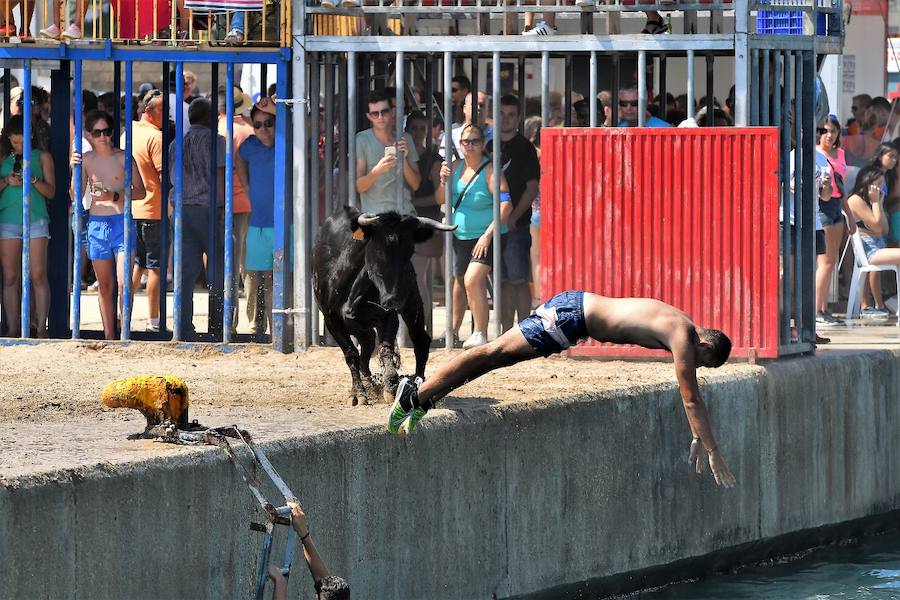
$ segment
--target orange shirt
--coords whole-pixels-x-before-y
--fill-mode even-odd
[[[132,130],[132,154],[144,184],[146,192],[145,198],[132,201],[132,212],[134,218],[139,219],[160,220],[161,216],[160,211],[162,194],[160,176],[162,169],[162,131],[149,122],[141,120],[133,123]],[[122,138],[122,146],[124,149],[124,132]]]
[[[233,195],[234,199],[233,214],[251,213],[251,207],[250,202],[245,190],[241,184],[235,168],[233,179]],[[235,116],[233,129],[234,133],[234,144],[233,149],[235,156],[240,146],[249,136],[253,135],[253,128],[248,124],[239,116]],[[220,116],[218,123],[218,134],[227,138],[227,124],[224,117]]]

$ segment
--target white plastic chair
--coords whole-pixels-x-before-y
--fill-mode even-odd
[[[900,286],[900,268],[896,265],[874,265],[870,264],[864,250],[863,243],[858,232],[849,236],[853,247],[854,261],[854,268],[851,280],[846,312],[846,319],[859,318],[860,314],[860,300],[863,278],[871,272],[893,271],[897,280],[898,286]],[[900,328],[900,317],[896,325]]]

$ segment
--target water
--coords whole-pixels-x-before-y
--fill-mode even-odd
[[[771,565],[741,568],[736,574],[715,576],[697,582],[673,585],[655,592],[645,592],[631,597],[646,600],[858,600],[866,599],[885,600],[900,600],[900,531],[842,545],[825,547],[814,551],[797,560]]]

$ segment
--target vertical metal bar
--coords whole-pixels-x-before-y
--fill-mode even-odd
[[[3,72],[3,115],[10,115],[11,105],[10,88],[11,78],[11,68],[5,68]]]
[[[500,51],[494,51],[492,58],[492,94],[493,98],[492,109],[495,130],[493,138],[493,221],[494,225],[493,236],[493,311],[495,336],[499,337],[503,332],[502,325],[502,296],[501,292],[502,282],[502,267],[500,205],[500,181],[502,177],[500,115],[501,80],[500,73]]]
[[[770,107],[772,104],[769,97],[770,93],[770,62],[771,52],[767,48],[761,51],[763,56],[761,80],[761,125],[767,126],[771,124],[770,119]],[[776,83],[775,87],[777,87],[777,78]]]
[[[589,91],[590,97],[589,101],[590,119],[589,123],[590,127],[597,127],[598,116],[597,111],[597,89],[598,85],[597,78],[597,55],[596,51],[591,51],[589,63]]]
[[[226,83],[225,88],[226,110],[225,118],[226,122],[225,149],[225,179],[224,188],[225,196],[224,219],[224,273],[223,342],[227,344],[233,341],[235,295],[238,286],[233,285],[236,270],[239,270],[239,265],[234,264],[234,116],[234,63],[229,62],[226,66]],[[218,88],[212,88],[214,92]]]
[[[326,209],[330,214],[334,209],[334,184],[333,180],[334,154],[334,115],[335,97],[334,84],[335,80],[334,75],[335,65],[333,61],[333,53],[325,53],[324,67],[325,93],[324,108],[325,106],[324,141],[324,181],[326,204]],[[317,96],[310,92],[310,110],[313,114],[318,109],[317,102]],[[352,149],[355,154],[355,143],[349,145],[348,149]],[[355,185],[351,183],[348,187],[355,192]],[[341,133],[344,134],[344,127],[340,127]],[[353,205],[352,197],[349,204]],[[354,158],[350,163],[356,163]],[[311,73],[315,70],[311,67]]]
[[[687,87],[686,92],[687,96],[686,117],[688,119],[695,119],[695,55],[694,50],[687,50]]]
[[[800,122],[801,139],[798,145],[804,156],[803,173],[802,171],[803,192],[800,211],[803,233],[800,255],[802,259],[800,286],[807,292],[799,306],[802,337],[810,342],[815,342],[815,301],[814,294],[810,292],[815,286],[815,217],[817,206],[816,200],[818,192],[814,182],[816,167],[814,158],[816,141],[815,90],[816,64],[814,50],[804,50],[797,53],[797,65],[799,93],[802,109],[800,113],[804,119]]]
[[[310,238],[307,191],[305,185],[295,185],[293,191],[294,198],[293,223],[295,234],[293,242],[294,254],[294,273],[293,300],[295,313],[294,324],[294,347],[296,351],[308,349],[310,338],[310,313],[311,307],[309,303],[311,278],[309,256],[306,250]],[[304,43],[305,2],[301,0],[292,0],[298,18],[293,21],[292,75],[293,97],[303,108],[303,103],[307,98],[307,83],[306,79],[307,59]],[[293,181],[298,182],[307,181],[307,152],[310,147],[307,135],[306,109],[295,109],[295,117],[292,121],[293,131]]]
[[[288,340],[287,319],[294,317],[288,313],[287,281],[290,256],[287,252],[289,245],[291,227],[287,221],[290,211],[286,189],[287,167],[286,163],[288,130],[288,112],[286,103],[276,103],[275,150],[274,180],[275,184],[274,197],[275,210],[274,233],[275,242],[273,272],[273,313],[271,318],[274,347],[276,351],[285,353],[289,351],[292,340]],[[276,94],[278,98],[285,98],[288,94],[288,63],[280,60],[276,65],[277,72],[276,81]],[[304,120],[305,115],[301,114],[297,120]],[[303,255],[309,253],[304,246]]]
[[[751,73],[749,52],[750,52],[748,28],[749,24],[749,0],[735,0],[735,38],[734,57],[735,97],[732,117],[736,126],[747,126],[750,118],[749,103],[751,96],[749,92]]]
[[[268,580],[267,571],[269,563],[273,537],[272,530],[273,526],[270,522],[266,524],[267,529],[264,534],[261,546],[260,557],[257,571],[257,581],[255,595],[255,600],[263,600],[266,584]]]
[[[452,312],[453,308],[453,287],[454,283],[452,267],[453,261],[453,232],[444,232],[444,279],[446,312],[445,313],[445,347],[448,351],[454,347],[454,337]],[[442,65],[443,71],[444,127],[444,156],[447,163],[452,165],[453,147],[451,125],[453,118],[453,103],[450,91],[452,87],[452,74],[453,56],[452,52],[444,52]],[[452,203],[452,185],[448,182],[445,186],[444,194],[445,222],[449,224],[453,224]]]
[[[26,338],[30,336],[30,308],[31,292],[30,269],[30,205],[32,185],[31,181],[32,126],[31,61],[26,59],[23,63],[23,145],[22,168],[23,190],[22,207],[22,238],[21,300],[20,319],[21,338]]]
[[[658,60],[659,68],[658,72],[659,78],[659,86],[658,95],[660,99],[659,105],[660,119],[667,120],[667,87],[666,83],[667,75],[667,65],[666,54],[660,55]]]
[[[261,64],[260,67],[261,76],[260,77],[261,83],[260,81],[261,90],[260,92],[262,96],[268,96],[268,71],[267,64]]]
[[[807,291],[803,289],[803,269],[804,265],[803,238],[808,235],[803,218],[804,197],[806,193],[804,183],[811,180],[804,178],[805,163],[808,157],[804,154],[802,128],[804,119],[802,97],[802,65],[799,52],[793,52],[792,57],[792,67],[794,79],[792,100],[793,106],[794,152],[794,171],[793,175],[794,191],[794,218],[795,222],[794,239],[794,286],[795,326],[800,334],[801,342],[811,341],[806,335],[803,319],[803,301]],[[810,152],[809,158],[813,157]]]
[[[424,63],[425,79],[425,114],[427,126],[427,132],[425,142],[425,146],[426,150],[431,151],[434,145],[432,133],[435,114],[434,87],[435,72],[437,61],[425,59]],[[424,179],[427,174],[421,174]]]
[[[80,327],[81,295],[81,275],[83,268],[83,257],[82,234],[84,230],[84,211],[82,201],[82,179],[83,169],[80,163],[74,166],[72,173],[74,194],[72,200],[73,204],[74,224],[73,259],[73,276],[71,316],[72,339],[77,339],[81,337]],[[74,140],[74,152],[79,154],[83,153],[82,140],[83,118],[83,101],[82,60],[74,60],[74,104],[73,108]],[[4,78],[8,80],[9,69],[5,69]],[[5,92],[8,101],[8,86]]]
[[[762,100],[760,96],[759,75],[760,77],[759,66],[759,50],[753,49],[751,55],[750,100],[751,102],[750,111],[750,125],[757,126],[760,124],[759,117],[759,110]]]
[[[309,67],[310,77],[309,105],[310,111],[310,145],[311,149],[309,163],[309,191],[310,231],[316,231],[320,222],[319,209],[321,197],[320,193],[319,176],[320,162],[318,149],[320,136],[319,118],[320,114],[320,86],[322,61],[320,53],[310,53],[310,63]],[[311,341],[314,346],[319,345],[319,327],[318,310],[313,310],[311,316]],[[331,68],[330,63],[326,62],[326,70]],[[326,164],[326,176],[324,180],[328,181],[327,173],[328,169]],[[306,251],[311,252],[311,244]]]
[[[564,123],[566,127],[572,127],[572,53],[566,53],[564,57],[564,95],[563,99],[564,105]]]
[[[133,86],[132,71],[133,61],[126,61],[124,86],[125,92],[125,134],[124,210],[124,242],[125,248],[122,278],[123,282],[122,319],[120,335],[122,340],[128,340],[131,336],[131,320],[133,303],[132,274],[135,243],[135,231],[132,227],[132,191],[133,165],[132,126]]]
[[[174,276],[173,313],[173,340],[182,341],[185,335],[182,325],[182,294],[193,294],[193,289],[184,289],[182,278],[183,272],[183,161],[184,154],[183,139],[183,110],[181,110],[180,100],[183,96],[184,87],[183,70],[183,63],[177,61],[175,75],[175,145],[173,183],[174,203]]]
[[[550,65],[549,52],[545,50],[541,54],[541,105],[542,127],[548,127],[550,118]]]
[[[471,105],[471,117],[473,123],[479,123],[479,110],[478,101],[479,79],[479,59],[477,55],[473,55],[471,59],[472,73],[472,88],[470,92],[472,96]]]
[[[359,201],[356,191],[356,147],[355,138],[357,126],[358,105],[357,94],[357,52],[347,52],[346,78],[347,104],[346,120],[342,119],[341,126],[342,131],[346,129],[346,135],[349,141],[347,154],[349,165],[347,176],[348,197],[350,206],[359,208]],[[331,110],[333,122],[333,84],[329,85],[327,77],[331,70],[326,70],[326,94],[330,95],[326,100],[326,159],[327,171],[332,171],[333,165],[333,160],[328,153],[328,144],[331,143],[333,151],[333,123],[329,130],[328,115]],[[333,198],[331,188],[327,192],[329,198]],[[368,67],[368,56],[365,63]]]
[[[169,167],[170,143],[170,127],[169,84],[171,77],[169,70],[169,63],[163,62],[162,85],[163,92],[161,96],[162,102],[162,162],[161,185],[160,240],[160,254],[159,327],[161,332],[166,331],[167,327],[168,282],[169,272],[168,266],[170,253],[170,223],[169,212],[170,180],[171,176]]]
[[[706,99],[707,103],[705,120],[710,124],[714,123],[714,111],[715,107],[714,86],[714,56],[711,54],[706,54]]]
[[[613,65],[613,74],[612,93],[611,122],[612,126],[618,126],[619,122],[618,111],[618,105],[621,71],[621,63],[619,53],[613,53],[612,57]],[[689,54],[692,53],[689,49]]]
[[[524,134],[525,110],[524,110],[526,79],[526,55],[520,55],[518,59],[517,71],[518,81],[517,85],[518,95],[522,107],[520,111],[518,128],[519,134]]]
[[[218,196],[218,164],[217,160],[218,140],[217,127],[218,112],[217,105],[213,106],[213,100],[218,92],[218,63],[211,63],[211,80],[210,121],[209,126],[211,131],[210,142],[210,188],[208,221],[207,278],[209,287],[208,302],[208,332],[217,337],[221,334],[220,329],[222,325],[220,309],[219,305],[222,299],[215,289],[217,278],[213,273],[218,273],[218,262],[221,256],[218,246],[218,219],[219,209],[217,200]],[[223,288],[228,285],[227,281],[223,280]],[[232,90],[225,90],[227,95]]]
[[[351,154],[355,161],[355,119],[353,129],[342,125],[349,123],[350,114],[356,114],[356,106],[351,103],[351,98],[355,99],[355,94],[351,97],[348,93],[352,75],[348,75],[348,70],[340,68],[341,62],[339,57],[335,55],[333,68],[337,70],[338,97],[339,101],[338,107],[339,135],[338,170],[340,175],[338,182],[338,194],[341,199],[348,197],[351,191],[356,189],[355,176],[355,162],[350,162]]]
[[[121,110],[122,86],[121,61],[114,61],[114,78],[113,91],[114,95],[113,120],[113,134],[112,143],[113,147],[117,147],[120,139],[121,131],[121,121],[122,117]]]
[[[403,51],[398,51],[395,56],[395,133],[397,142],[403,138],[404,133],[403,129],[405,74],[405,55]],[[405,184],[403,175],[405,162],[402,154],[398,152],[397,157],[397,163],[395,176],[397,185],[396,188],[396,209],[398,213],[403,214],[404,210],[404,194]]]
[[[794,206],[793,194],[790,189],[790,177],[791,167],[790,162],[791,126],[788,119],[790,100],[790,88],[792,79],[791,66],[787,53],[777,53],[776,58],[776,74],[775,87],[776,109],[775,122],[779,127],[781,142],[780,168],[782,187],[782,221],[783,225],[782,238],[783,274],[783,296],[782,303],[784,319],[783,323],[782,342],[787,344],[791,339],[790,324],[793,316],[792,289],[794,278],[791,258],[793,254],[791,232],[792,217]]]
[[[647,105],[646,58],[646,51],[640,50],[638,53],[638,126],[641,127],[645,126],[646,119]]]

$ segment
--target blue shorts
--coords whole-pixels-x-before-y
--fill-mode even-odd
[[[114,259],[116,254],[125,253],[124,228],[125,215],[96,216],[90,215],[87,223],[88,255],[91,260],[109,260]],[[129,220],[132,231],[133,239],[137,239],[133,221]]]
[[[9,239],[23,239],[23,228],[21,224],[0,224],[0,240]],[[41,219],[30,223],[30,238],[49,238],[49,221],[46,219]]]
[[[246,238],[245,261],[245,268],[249,271],[274,271],[274,228],[249,226]],[[288,256],[292,258],[292,235],[288,240]],[[290,259],[285,266],[287,270],[292,270],[292,262]]]
[[[589,337],[584,316],[584,291],[567,291],[557,295],[533,311],[531,315],[519,322],[518,326],[528,342],[538,354],[544,357],[557,353],[585,340]]]
[[[864,251],[866,255],[867,259],[871,259],[872,256],[880,250],[886,248],[886,237],[884,236],[875,237],[865,234],[861,234],[860,237]]]

